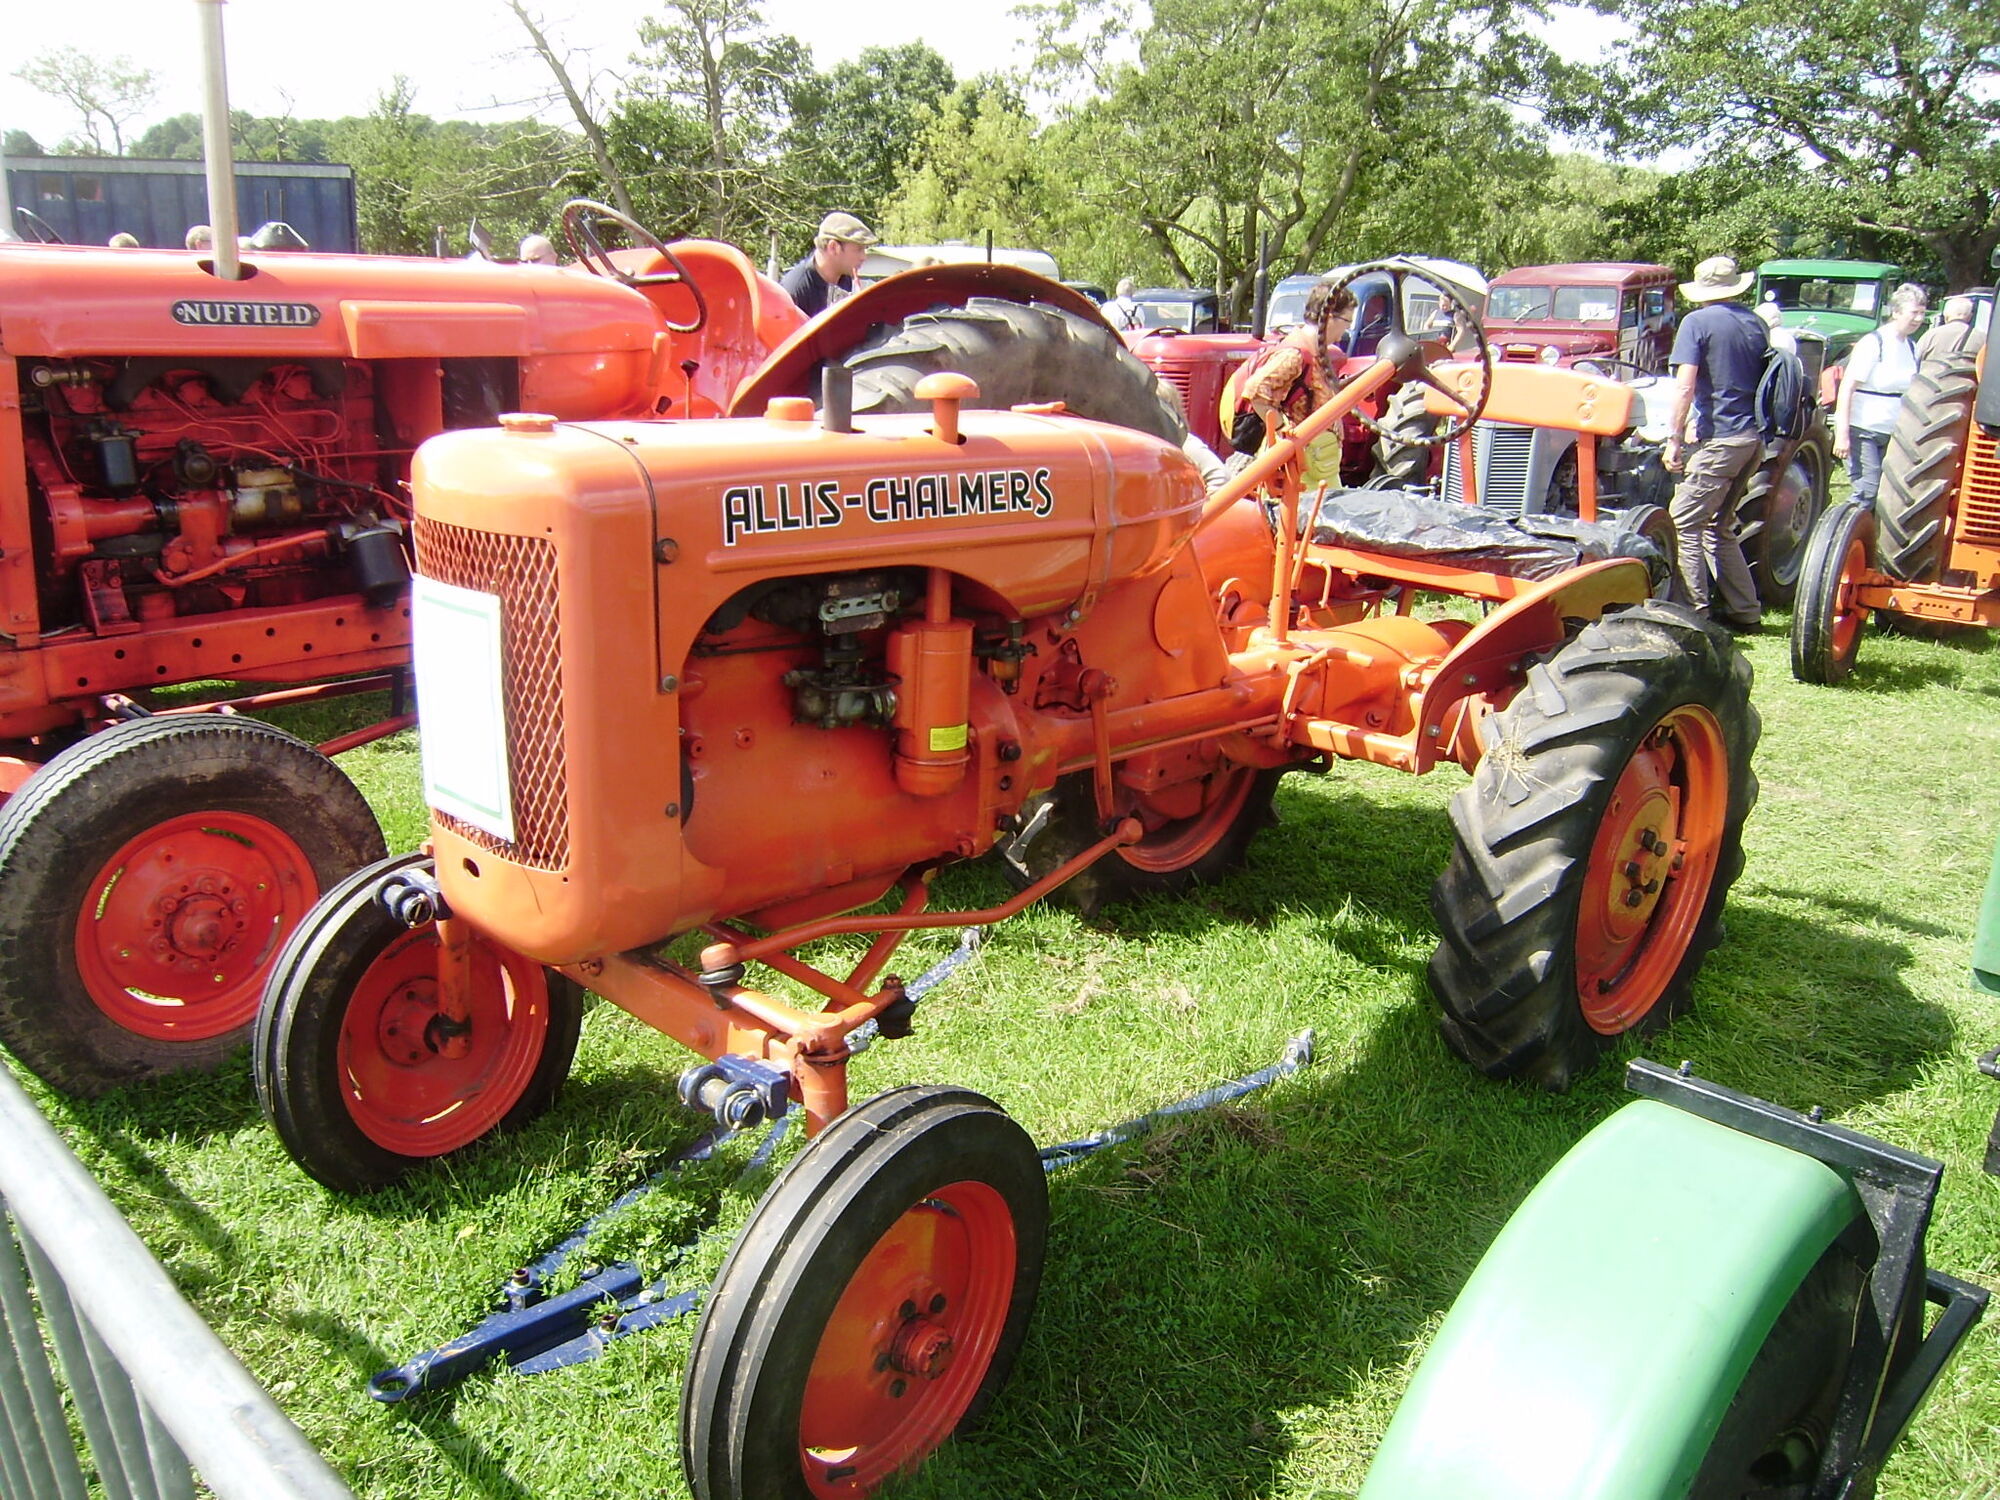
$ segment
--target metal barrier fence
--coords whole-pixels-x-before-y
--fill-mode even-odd
[[[194,1500],[196,1474],[219,1500],[351,1500],[351,1491],[179,1293],[165,1272],[4,1065],[0,1067],[0,1335],[0,1500],[91,1500],[90,1470],[106,1500]]]

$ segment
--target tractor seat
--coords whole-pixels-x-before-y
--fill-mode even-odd
[[[1670,561],[1650,538],[1621,525],[1617,516],[1593,524],[1562,516],[1531,515],[1515,519],[1480,508],[1399,489],[1347,489],[1327,491],[1310,526],[1311,543],[1398,558],[1421,560],[1534,581],[1550,580],[1584,563],[1627,556],[1645,562],[1657,591],[1670,576]]]

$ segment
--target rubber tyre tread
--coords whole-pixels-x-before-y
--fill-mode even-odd
[[[968,1089],[910,1084],[875,1096],[841,1114],[781,1172],[748,1221],[711,1285],[696,1328],[682,1390],[680,1438],[684,1472],[696,1500],[812,1500],[797,1459],[797,1412],[793,1409],[816,1351],[820,1329],[847,1283],[828,1285],[844,1219],[862,1218],[861,1233],[846,1236],[856,1264],[910,1204],[892,1198],[868,1214],[856,1206],[882,1175],[900,1172],[935,1188],[980,1168],[1011,1179],[1017,1259],[1015,1288],[1004,1328],[984,1378],[955,1432],[964,1432],[978,1420],[1002,1387],[1023,1340],[1039,1287],[1049,1219],[1046,1181],[1032,1140],[997,1104]],[[785,1330],[784,1316],[803,1296],[812,1328]],[[926,1175],[926,1161],[905,1170],[898,1159],[910,1151],[939,1158]]]
[[[1873,541],[1875,516],[1850,500],[1829,509],[1819,520],[1808,542],[1792,619],[1791,660],[1793,675],[1799,682],[1830,687],[1844,680],[1853,668],[1865,630],[1856,630],[1852,644],[1843,656],[1834,640],[1834,620],[1841,571],[1847,551],[1858,532],[1867,548]]]
[[[972,377],[981,391],[970,407],[998,410],[1025,403],[1063,401],[1074,415],[1138,430],[1179,446],[1189,433],[1177,396],[1110,331],[1079,316],[1042,303],[1020,303],[998,298],[973,298],[963,308],[945,307],[912,316],[847,356],[845,363],[854,376],[853,409],[858,414],[926,411],[930,403],[917,400],[914,387],[927,375],[950,370]]]
[[[1969,441],[1971,411],[1977,387],[1974,351],[1949,351],[1924,363],[1905,396],[1882,465],[1876,508],[1877,527],[1874,552],[1875,564],[1891,577],[1903,582],[1930,582],[1941,572],[1955,496]]]
[[[1745,551],[1760,601],[1768,608],[1784,608],[1793,603],[1803,572],[1803,555],[1810,543],[1812,529],[1828,503],[1832,443],[1824,419],[1815,415],[1800,442],[1786,458],[1786,469],[1804,453],[1810,451],[1818,479],[1806,501],[1810,511],[1800,528],[1798,543],[1791,557],[1773,554],[1778,535],[1764,524],[1763,508],[1781,470],[1777,462],[1766,462],[1752,472],[1737,513],[1741,522],[1753,522],[1759,527]]]
[[[1486,749],[1471,781],[1450,804],[1455,849],[1431,896],[1441,938],[1427,969],[1446,1041],[1461,1057],[1493,1078],[1518,1077],[1552,1091],[1563,1091],[1612,1042],[1586,1023],[1575,988],[1576,923],[1589,855],[1605,803],[1640,741],[1666,713],[1682,705],[1701,704],[1715,716],[1725,742],[1728,785],[1724,831],[1709,894],[1677,966],[1655,1003],[1625,1034],[1656,1030],[1686,1009],[1700,963],[1720,939],[1723,902],[1743,866],[1741,828],[1758,795],[1751,760],[1762,726],[1750,699],[1751,669],[1725,632],[1684,606],[1651,600],[1588,625],[1554,657],[1529,669],[1523,688],[1485,728]]]
[[[331,1190],[360,1196],[390,1186],[435,1158],[406,1156],[383,1147],[367,1137],[348,1112],[337,1072],[338,1038],[350,996],[326,991],[371,943],[378,954],[405,929],[377,903],[376,892],[386,875],[431,862],[428,855],[413,853],[389,857],[356,873],[320,900],[280,952],[253,1029],[252,1064],[257,1097],[266,1119],[302,1170]],[[546,1112],[555,1102],[572,1065],[580,1033],[584,991],[566,976],[549,971],[549,1024],[543,1050],[521,1095],[485,1139],[517,1129]]]
[[[90,997],[76,963],[74,929],[91,882],[118,848],[150,824],[201,810],[247,812],[288,834],[309,859],[321,890],[384,854],[383,837],[370,806],[343,771],[317,749],[270,724],[234,715],[152,716],[116,725],[72,745],[42,766],[0,812],[0,1042],[43,1081],[72,1096],[93,1097],[142,1079],[216,1069],[251,1035],[249,1023],[211,1038],[177,1042],[139,1036],[104,1013]]]

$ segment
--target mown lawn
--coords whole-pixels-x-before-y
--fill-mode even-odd
[[[1421,972],[1434,940],[1426,893],[1448,850],[1447,800],[1464,779],[1449,769],[1421,781],[1347,766],[1324,778],[1289,777],[1248,870],[1188,901],[1121,908],[1094,922],[1039,908],[997,931],[982,956],[925,1003],[914,1039],[875,1047],[854,1065],[856,1095],[910,1080],[964,1083],[998,1098],[1042,1142],[1073,1137],[1271,1061],[1301,1027],[1318,1030],[1320,1062],[1263,1094],[1056,1175],[1048,1278],[1023,1360],[988,1424],[897,1491],[923,1497],[1331,1497],[1352,1495],[1419,1352],[1489,1240],[1548,1165],[1622,1101],[1616,1058],[1562,1098],[1483,1081],[1449,1054],[1435,1031]],[[246,1067],[85,1105],[42,1100],[204,1313],[365,1497],[683,1496],[674,1435],[687,1325],[621,1342],[602,1360],[548,1376],[480,1375],[453,1391],[386,1408],[362,1394],[368,1375],[469,1328],[502,1279],[698,1133],[672,1092],[686,1055],[607,1005],[590,1011],[569,1092],[532,1128],[367,1202],[338,1199],[297,1173],[259,1118]],[[1943,641],[1872,635],[1845,690],[1808,689],[1791,681],[1781,616],[1748,648],[1765,727],[1746,869],[1728,908],[1729,937],[1702,974],[1695,1012],[1647,1048],[1729,1085],[1832,1117],[1948,1163],[1929,1251],[1936,1266],[2000,1287],[2000,1184],[1979,1170],[2000,1087],[1977,1076],[1972,1059],[2000,1039],[2000,1009],[1967,991],[1966,952],[2000,817],[2000,652],[1991,636]],[[2000,1496],[2000,1330],[1976,1331],[1887,1473],[1880,1494],[1910,1500]],[[696,1170],[611,1228],[599,1249],[664,1268],[677,1245],[710,1231],[676,1273],[698,1285],[766,1179],[741,1179],[739,1158]],[[422,836],[408,735],[343,758],[384,818],[392,849]],[[942,900],[970,907],[997,897],[996,877],[975,867],[941,881]],[[950,945],[933,936],[899,967],[911,974]]]

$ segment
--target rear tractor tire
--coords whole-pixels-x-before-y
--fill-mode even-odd
[[[916,398],[915,386],[928,375],[948,370],[972,377],[980,391],[970,406],[999,411],[1019,404],[1062,401],[1073,415],[1135,429],[1180,446],[1189,432],[1177,396],[1109,330],[1053,306],[994,298],[973,298],[963,307],[945,307],[912,316],[847,356],[844,362],[853,375],[853,410],[858,414],[925,411],[930,405]]]
[[[1196,885],[1213,882],[1242,866],[1256,833],[1276,820],[1272,804],[1280,773],[1227,765],[1207,777],[1142,798],[1130,810],[1148,829],[1136,844],[1119,847],[1057,889],[1052,898],[1090,917],[1103,907],[1151,894],[1179,894]],[[1101,837],[1091,776],[1085,772],[1064,778],[1048,795],[1055,804],[1048,824],[1030,846],[1025,862],[1030,878],[1042,877]],[[1019,868],[1007,865],[1010,878],[1023,885]]]
[[[1949,535],[1952,505],[1967,450],[1971,410],[1977,386],[1974,351],[1951,351],[1924,363],[1905,397],[1883,463],[1876,509],[1875,563],[1889,576],[1903,582],[1932,582],[1941,570]]]
[[[1658,1029],[1687,1007],[1696,971],[1719,937],[1721,906],[1742,865],[1741,830],[1758,792],[1750,761],[1761,727],[1749,697],[1751,669],[1723,632],[1684,607],[1653,601],[1591,623],[1549,661],[1531,668],[1521,691],[1485,728],[1485,752],[1470,783],[1451,803],[1455,851],[1431,898],[1442,939],[1428,969],[1446,1040],[1458,1054],[1493,1078],[1520,1077],[1559,1091],[1620,1037]]]
[[[383,854],[383,840],[369,806],[342,771],[316,749],[271,726],[242,716],[157,716],[115,726],[67,748],[36,773],[0,814],[0,1040],[36,1075],[63,1092],[88,1098],[141,1079],[216,1068],[245,1040],[282,944],[326,888]]]
[[[1832,462],[1830,437],[1823,420],[1816,418],[1781,466],[1775,462],[1764,464],[1749,477],[1745,497],[1738,507],[1739,521],[1753,533],[1745,539],[1744,549],[1760,599],[1766,607],[1781,608],[1792,603],[1801,580],[1804,557],[1814,525],[1826,507]]]
[[[308,1174],[336,1192],[366,1193],[391,1185],[422,1164],[533,1120],[553,1104],[574,1058],[582,1012],[582,991],[574,982],[473,934],[471,960],[473,983],[465,1029],[455,1037],[438,1008],[439,938],[435,922],[407,928],[381,901],[384,885],[402,872],[428,868],[429,856],[410,854],[379,861],[336,887],[308,914],[279,956],[255,1029],[251,1058],[260,1105],[289,1152]]]

